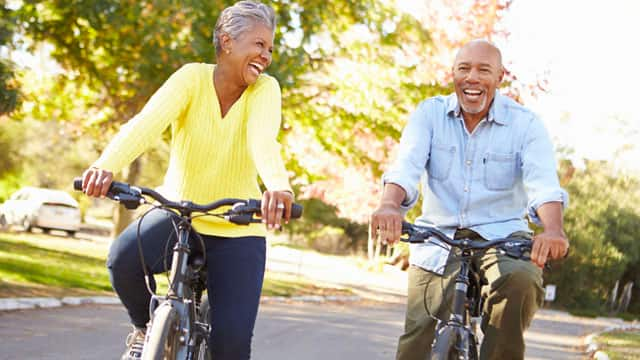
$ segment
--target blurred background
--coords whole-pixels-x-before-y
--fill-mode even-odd
[[[501,90],[540,114],[555,142],[561,182],[571,195],[565,228],[571,243],[571,256],[545,275],[545,282],[558,286],[554,306],[591,314],[618,312],[634,317],[640,314],[640,203],[640,118],[635,91],[640,81],[636,65],[637,40],[633,38],[640,8],[636,1],[432,0],[417,1],[387,0],[287,0],[267,2],[277,10],[278,20],[274,61],[268,72],[279,80],[283,94],[283,123],[280,137],[298,200],[305,205],[305,219],[292,223],[276,241],[331,254],[366,259],[373,269],[385,263],[406,267],[406,248],[382,248],[368,237],[367,220],[380,198],[380,177],[393,157],[401,131],[411,111],[424,98],[453,91],[449,70],[458,46],[474,38],[487,38],[501,47],[508,74]],[[215,62],[212,31],[218,13],[234,1],[193,1],[85,0],[63,1],[0,0],[0,203],[25,186],[71,191],[71,181],[93,162],[120,126],[138,112],[164,79],[186,62]],[[108,202],[93,201],[74,193],[86,229],[113,235],[134,216]],[[150,187],[159,185],[166,168],[169,135],[137,160],[117,179]],[[5,224],[5,230],[26,230],[23,223]]]

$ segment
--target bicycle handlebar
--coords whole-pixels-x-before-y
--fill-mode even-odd
[[[157,192],[149,188],[132,186],[126,183],[113,181],[108,191],[106,196],[111,199],[120,202],[128,209],[135,209],[145,202],[144,196],[148,196],[159,202],[164,207],[173,209],[183,213],[198,212],[205,213],[223,206],[231,206],[233,207],[223,214],[230,221],[237,224],[244,225],[254,222],[261,222],[253,218],[253,214],[261,214],[261,200],[251,199],[241,199],[229,198],[223,199],[206,204],[197,204],[190,201],[184,201],[176,202],[167,199]],[[291,218],[300,218],[302,214],[303,206],[293,203],[291,210]],[[75,190],[82,191],[82,178],[75,178],[73,184]]]
[[[529,257],[524,255],[524,251],[531,251],[532,242],[526,239],[511,237],[504,238],[485,241],[481,241],[466,239],[452,239],[437,228],[432,226],[421,226],[402,221],[402,234],[409,235],[409,238],[401,238],[402,241],[413,243],[423,243],[429,241],[429,238],[434,237],[450,246],[470,250],[485,250],[491,248],[498,248],[503,250],[511,257],[529,260]]]

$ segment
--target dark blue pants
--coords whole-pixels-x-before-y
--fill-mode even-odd
[[[202,235],[205,245],[207,264],[207,288],[211,308],[210,317],[213,330],[210,339],[213,356],[216,360],[227,359],[249,359],[252,336],[258,309],[265,268],[266,242],[264,237],[248,237],[230,238]],[[149,309],[150,295],[146,289],[136,234],[140,218],[127,227],[123,232],[112,244],[107,262],[112,285],[128,312],[134,327],[145,327],[149,319]],[[171,219],[178,220],[176,215],[164,210],[153,210],[142,219],[140,232],[145,263],[150,273],[156,274],[164,272],[170,267],[173,246],[177,240]],[[192,237],[192,248],[200,248],[199,242]],[[155,283],[152,279],[151,286],[155,292]]]

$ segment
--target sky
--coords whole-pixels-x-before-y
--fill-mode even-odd
[[[537,76],[547,74],[549,91],[534,98],[525,98],[526,105],[541,115],[557,146],[568,146],[574,149],[574,160],[585,158],[615,160],[617,167],[640,173],[640,113],[637,109],[640,104],[637,92],[640,88],[639,44],[640,0],[609,0],[605,1],[589,0],[515,0],[504,20],[504,26],[511,36],[504,42],[497,42],[503,53],[505,63],[523,82],[535,82]],[[625,145],[633,147],[617,157],[613,155]]]

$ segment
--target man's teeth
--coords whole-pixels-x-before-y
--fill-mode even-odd
[[[483,92],[480,90],[464,90],[464,93],[468,95],[479,95]]]

